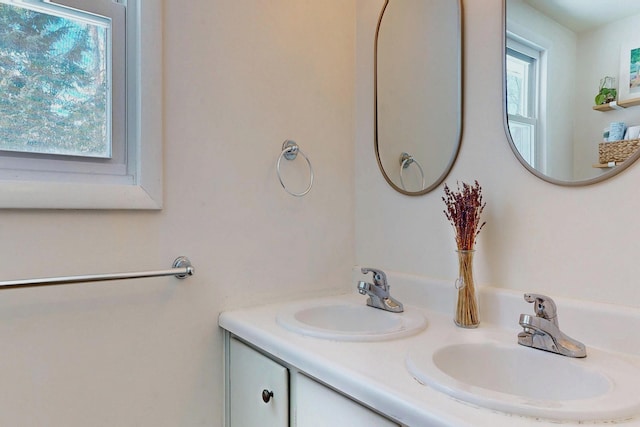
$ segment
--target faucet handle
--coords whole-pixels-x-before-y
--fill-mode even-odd
[[[364,267],[360,269],[363,274],[368,274],[369,272],[373,273],[373,277],[374,285],[378,286],[386,290],[388,287],[386,275],[382,270],[373,268]]]
[[[524,293],[524,300],[530,303],[534,303],[534,309],[536,316],[541,317],[548,320],[552,322],[557,326],[558,325],[557,316],[557,310],[556,305],[552,298],[545,295],[528,293]]]

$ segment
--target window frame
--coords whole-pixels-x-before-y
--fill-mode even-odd
[[[541,91],[541,62],[542,52],[537,48],[530,45],[523,40],[514,36],[507,34],[506,53],[507,57],[511,56],[521,61],[529,63],[529,69],[526,93],[527,99],[527,114],[523,116],[511,114],[507,111],[506,112],[508,123],[516,123],[526,126],[531,126],[533,130],[533,136],[529,153],[520,153],[530,165],[534,167],[540,162],[542,141],[541,128],[542,124],[540,119]]]
[[[126,142],[124,146],[126,162],[120,166],[120,172],[103,172],[104,166],[100,160],[66,156],[43,156],[56,159],[48,161],[72,164],[74,171],[34,171],[20,162],[22,169],[5,168],[0,179],[0,208],[41,209],[162,209],[162,76],[162,8],[159,0],[118,0],[127,7],[125,22],[126,30],[125,50],[122,54],[126,63],[126,70],[123,76],[126,87],[124,101],[126,114],[120,119],[125,122],[120,127]],[[49,3],[82,9],[88,0],[43,0]],[[18,0],[25,4],[37,4],[39,0]],[[20,154],[15,158],[19,160],[25,155]]]

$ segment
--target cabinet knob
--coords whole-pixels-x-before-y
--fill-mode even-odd
[[[273,392],[266,389],[265,388],[262,392],[262,399],[265,403],[269,403],[269,402],[273,396],[274,395]]]

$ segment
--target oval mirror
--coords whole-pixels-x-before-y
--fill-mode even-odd
[[[454,163],[460,145],[461,127],[461,11],[460,1],[442,0],[386,0],[379,17],[375,45],[375,150],[378,164],[386,181],[396,190],[407,195],[422,195],[437,187],[446,177]]]
[[[637,148],[640,144],[640,33],[636,30],[640,17],[640,2],[633,0],[505,0],[504,86],[505,126],[510,145],[519,160],[530,172],[551,183],[562,185],[586,185],[604,180],[620,172],[633,163],[640,155]]]

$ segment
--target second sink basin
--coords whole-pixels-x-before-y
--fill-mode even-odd
[[[575,359],[521,346],[509,341],[486,340],[470,342],[455,342],[412,349],[407,356],[406,363],[409,372],[421,382],[461,400],[490,409],[521,415],[564,421],[610,421],[624,419],[638,414],[640,410],[640,398],[635,383],[640,376],[640,369],[611,354],[591,349],[586,359]]]
[[[282,311],[277,317],[278,324],[284,328],[300,334],[319,338],[343,341],[379,341],[397,338],[417,333],[426,327],[426,319],[418,310],[407,307],[403,313],[394,313],[367,306],[364,299],[360,304],[334,301],[320,303],[316,302],[297,304]]]

